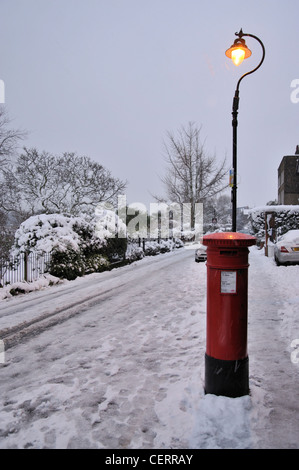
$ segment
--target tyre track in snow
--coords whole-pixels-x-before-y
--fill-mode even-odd
[[[3,324],[3,319],[10,321],[10,317],[16,315],[17,319],[12,326],[8,326],[0,329],[0,338],[3,342],[6,350],[33,336],[40,334],[48,328],[54,326],[82,313],[89,308],[102,302],[115,295],[119,294],[121,290],[131,282],[132,278],[131,274],[136,277],[136,271],[140,270],[140,276],[143,277],[148,275],[149,270],[157,270],[162,265],[168,264],[173,262],[173,256],[177,256],[186,251],[184,250],[162,255],[158,258],[150,259],[146,259],[112,271],[95,275],[87,276],[67,285],[53,286],[53,291],[49,290],[30,293],[25,295],[29,298],[24,298],[19,302],[20,298],[12,299],[12,305],[8,301],[4,307],[1,304],[0,321],[0,325]],[[38,301],[40,314],[37,315],[29,312],[35,309]],[[27,315],[33,317],[26,320],[21,320]],[[111,278],[116,284],[111,288]],[[109,288],[105,288],[106,282],[109,282]],[[95,289],[101,289],[101,292],[95,292]]]
[[[5,348],[6,350],[21,342],[28,337],[39,334],[48,328],[63,322],[74,316],[79,314],[88,308],[93,306],[107,299],[115,289],[123,286],[127,283],[125,283],[115,287],[112,292],[111,289],[104,291],[90,299],[90,296],[80,301],[77,301],[54,311],[48,312],[38,317],[28,321],[25,321],[14,326],[0,330],[0,337],[4,342]]]

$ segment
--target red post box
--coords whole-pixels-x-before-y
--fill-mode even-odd
[[[249,374],[247,344],[247,327],[248,321],[247,317],[248,303],[248,247],[256,243],[256,237],[236,232],[211,233],[203,237],[203,244],[207,246],[207,312],[205,370],[205,393],[234,397],[242,396],[249,394]]]

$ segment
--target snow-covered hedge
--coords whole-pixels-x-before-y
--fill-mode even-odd
[[[127,249],[126,252],[126,260],[128,260],[128,262],[133,262],[142,259],[145,255],[143,250],[141,246],[140,248],[136,243],[128,243]]]
[[[160,240],[160,242],[152,241],[147,241],[145,244],[145,255],[148,256],[154,256],[158,254],[172,251],[173,249],[183,247],[184,245],[182,241],[178,239],[171,239],[167,240]]]
[[[273,212],[275,215],[275,228],[277,232],[277,235],[281,235],[292,229],[299,229],[299,205],[277,205],[273,206],[262,206],[258,207],[248,210],[251,220],[251,224],[254,235],[259,239],[265,239],[265,213],[269,213]]]
[[[88,273],[101,271],[109,267],[110,261],[123,257],[126,250],[126,239],[109,238],[111,235],[107,226],[99,227],[99,219],[88,219],[84,217],[73,217],[61,214],[41,214],[31,217],[23,222],[15,234],[15,240],[14,245],[11,251],[12,255],[16,256],[21,253],[32,252],[41,255],[45,253],[51,252],[50,273],[54,276],[71,280]],[[100,233],[104,233],[101,238]],[[106,222],[102,220],[103,225]]]
[[[150,256],[171,251],[175,248],[183,247],[183,243],[180,239],[153,241],[146,241],[144,248],[128,240],[123,235],[126,231],[126,227],[116,215],[110,211],[104,210],[96,213],[93,219],[87,216],[76,217],[60,214],[42,214],[31,217],[22,223],[16,232],[14,245],[10,255],[17,256],[22,253],[34,253],[41,255],[51,252],[51,258],[49,270],[50,274],[56,277],[71,280],[79,276],[109,269],[115,261],[134,262],[146,256]],[[121,234],[120,239],[115,235]]]
[[[62,253],[71,250],[78,253],[88,245],[96,245],[98,249],[103,245],[103,241],[98,238],[94,237],[94,229],[89,221],[81,217],[73,217],[60,214],[40,214],[29,218],[20,225],[15,234],[15,242],[10,254],[15,256],[20,253],[31,252],[41,255],[48,252],[57,251]]]

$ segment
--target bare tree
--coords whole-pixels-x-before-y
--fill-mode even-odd
[[[0,103],[0,170],[2,170],[13,160],[16,155],[20,142],[27,136],[27,132],[19,129],[13,129],[11,126],[12,121],[9,117],[6,109],[4,105]],[[0,209],[0,257],[8,256],[9,250],[13,240],[14,221],[8,217],[6,212]],[[1,200],[1,195],[5,193],[2,177],[0,172],[0,198]]]
[[[4,211],[0,210],[0,265],[2,260],[4,259],[8,259],[10,249],[13,243],[14,235],[14,231],[10,229],[9,225],[8,224],[8,219],[7,215]]]
[[[178,131],[176,136],[170,132],[167,133],[167,142],[164,142],[165,158],[167,166],[165,176],[161,178],[166,190],[167,198],[172,202],[191,204],[191,219],[194,224],[194,208],[196,203],[203,203],[208,199],[221,192],[228,184],[223,182],[227,172],[225,165],[225,158],[222,162],[218,163],[215,156],[209,156],[205,149],[204,143],[202,143],[200,138],[201,128],[196,127],[194,123],[190,122],[187,127],[182,126]]]
[[[3,210],[17,215],[24,219],[31,215],[39,213],[68,213],[72,215],[78,215],[82,213],[92,213],[99,202],[107,201],[114,203],[118,194],[125,189],[127,183],[112,177],[111,173],[100,164],[85,156],[79,156],[74,153],[65,153],[61,156],[54,156],[46,152],[39,153],[35,148],[31,149],[24,148],[24,152],[18,157],[17,162],[2,169],[3,183],[0,193],[0,206]]]
[[[5,108],[3,105],[0,105],[0,164],[1,166],[7,163],[10,157],[14,156],[18,145],[19,141],[25,138],[27,134],[25,131],[18,129],[11,129],[10,127],[11,121]]]
[[[213,230],[218,229],[227,225],[231,225],[231,199],[229,194],[221,193],[220,195],[209,199],[205,201],[203,223],[204,221],[204,231],[209,230]]]

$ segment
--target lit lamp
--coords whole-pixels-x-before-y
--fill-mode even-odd
[[[234,33],[238,37],[233,44],[225,53],[228,58],[232,59],[233,63],[238,66],[242,63],[244,59],[250,57],[252,53],[245,43],[244,36],[256,39],[262,47],[263,53],[260,63],[252,70],[246,73],[239,79],[235,93],[232,110],[233,142],[233,165],[232,173],[230,176],[230,185],[232,188],[232,232],[236,232],[237,200],[237,129],[238,121],[237,121],[239,102],[239,86],[242,79],[246,76],[256,71],[263,63],[265,55],[265,49],[261,40],[257,37],[251,34],[244,34],[241,28],[240,33]]]
[[[252,53],[251,53],[250,49],[246,46],[245,41],[244,39],[239,38],[234,41],[234,43],[225,53],[228,58],[232,59],[233,63],[237,66],[239,66],[243,61],[245,59],[251,56]]]

